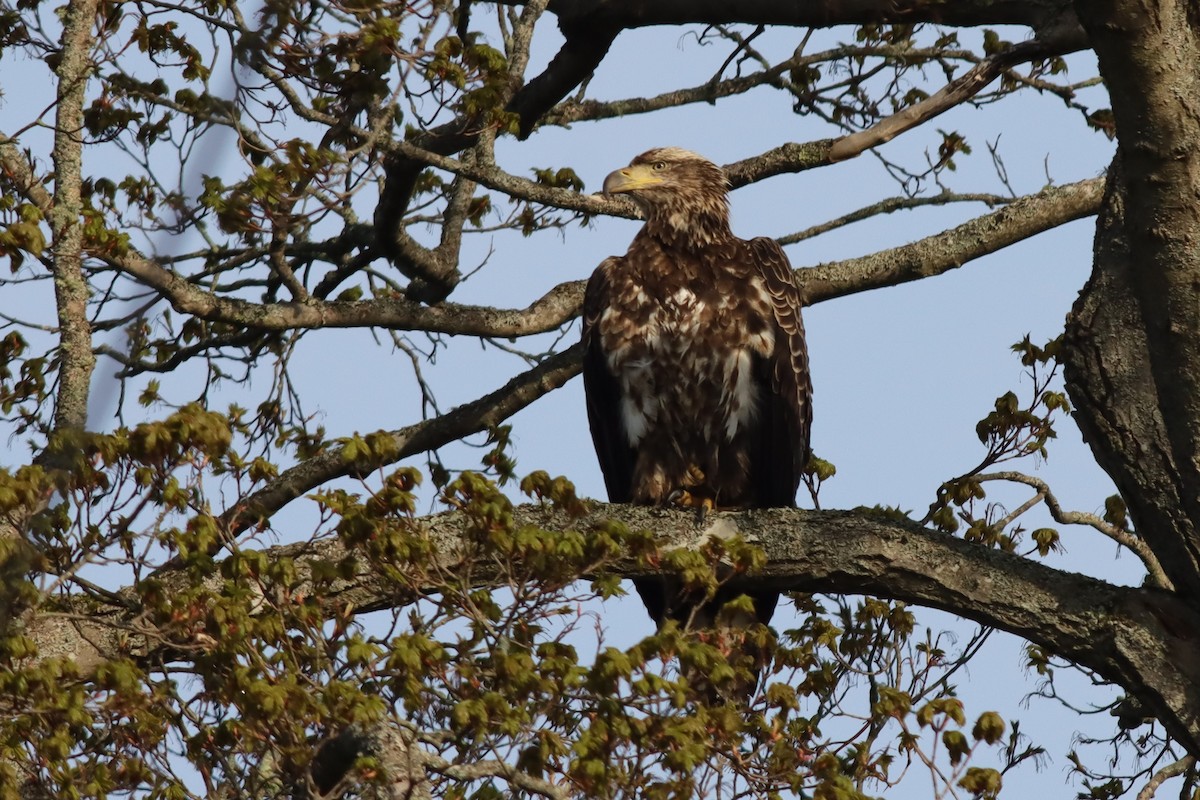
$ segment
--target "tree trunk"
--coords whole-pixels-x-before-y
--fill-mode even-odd
[[[1200,147],[1200,116],[1190,99],[1200,96],[1200,56],[1195,19],[1184,3],[1145,4],[1116,0],[1078,3],[1078,12],[1098,54],[1101,71],[1110,89],[1119,144],[1097,233],[1094,271],[1070,319],[1066,374],[1081,426],[1097,458],[1122,491],[1138,531],[1158,554],[1177,590],[1193,603],[1200,597],[1200,311]]]
[[[1119,145],[1110,173],[1096,234],[1094,270],[1069,317],[1064,349],[1065,375],[1079,424],[1099,463],[1115,481],[1127,504],[1136,532],[1156,554],[1173,585],[1180,607],[1200,607],[1200,228],[1200,112],[1194,100],[1200,96],[1200,17],[1192,5],[1179,2],[1147,3],[1111,0],[1075,4],[1099,60],[1100,69],[1110,91]],[[1176,669],[1181,676],[1195,674],[1199,633],[1183,611],[1169,612],[1163,606],[1154,616],[1189,644],[1179,648],[1163,647],[1162,669]],[[1199,709],[1177,707],[1162,720],[1195,756]]]

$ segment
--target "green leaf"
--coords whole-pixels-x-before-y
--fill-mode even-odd
[[[942,740],[945,747],[950,758],[951,764],[957,766],[970,752],[970,745],[965,735],[960,730],[948,730],[943,733]]]
[[[1002,779],[1000,774],[996,769],[971,767],[963,778],[959,781],[958,785],[965,790],[972,793],[977,799],[988,800],[997,797],[1002,785]]]
[[[982,740],[989,744],[995,744],[1004,734],[1006,726],[1004,719],[996,712],[988,711],[980,715],[972,730],[972,734],[976,741]]]

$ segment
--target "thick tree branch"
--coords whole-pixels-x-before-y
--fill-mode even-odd
[[[1135,693],[1191,752],[1200,751],[1200,615],[1167,592],[1116,586],[928,530],[916,524],[859,512],[820,512],[792,509],[715,513],[698,529],[693,512],[629,506],[601,505],[578,520],[538,505],[514,509],[513,527],[534,526],[548,530],[589,530],[610,520],[618,520],[633,530],[654,530],[661,547],[695,546],[709,538],[739,535],[764,549],[768,561],[754,582],[785,591],[860,593],[889,597],[945,610],[1012,633],[1082,665]],[[132,606],[97,615],[90,600],[70,625],[55,617],[42,618],[31,632],[43,656],[71,655],[85,673],[105,657],[126,651],[148,659],[195,643],[158,641],[140,627],[135,592],[124,590]],[[328,614],[394,607],[397,590],[366,558],[358,559],[355,575],[324,596]],[[472,524],[470,514],[447,512],[419,521],[437,554],[433,567],[461,572],[459,551],[464,526]],[[310,563],[335,563],[348,554],[339,540],[328,539],[270,549],[271,559],[294,559],[302,583],[288,588],[297,595],[309,595],[302,584]],[[505,565],[488,560],[471,564],[471,573],[484,583],[502,578]],[[195,580],[191,574],[167,569],[154,576],[167,593],[175,583]],[[652,570],[629,559],[614,568],[625,576],[653,574]],[[227,578],[220,575],[211,578],[215,592]],[[192,633],[202,642],[203,630]]]
[[[1138,794],[1136,800],[1152,800],[1159,787],[1166,781],[1183,774],[1192,769],[1196,763],[1196,758],[1190,755],[1165,766],[1156,772]]]
[[[44,216],[49,216],[54,204],[53,198],[34,173],[32,167],[13,139],[0,132],[0,168],[3,172],[6,181],[10,182],[23,197],[39,209]]]
[[[723,168],[729,178],[731,187],[736,188],[782,174],[791,174],[829,164],[829,152],[836,139],[823,139],[802,143],[786,143],[756,156],[726,165]]]
[[[320,301],[272,303],[257,303],[219,295],[203,289],[153,261],[136,256],[128,256],[116,262],[121,269],[161,293],[177,311],[208,320],[226,322],[261,330],[279,330],[357,327],[378,327],[399,330],[416,330],[456,334],[506,337],[530,335],[555,329],[578,314],[582,291],[573,284],[561,284],[523,310],[444,303],[429,307],[405,298],[381,298],[359,301]]]
[[[601,24],[623,29],[662,25],[741,23],[806,27],[829,27],[837,25],[860,25],[868,22],[910,24],[930,22],[953,26],[970,26],[1005,24],[1023,25],[1036,29],[1075,22],[1070,5],[1059,0],[959,0],[951,4],[940,0],[834,0],[816,3],[793,3],[764,0],[730,3],[718,0],[553,0],[548,9],[558,16],[562,26]]]

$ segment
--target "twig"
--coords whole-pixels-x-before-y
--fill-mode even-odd
[[[1095,515],[1083,512],[1064,510],[1046,482],[1038,478],[1013,471],[1003,471],[978,475],[974,478],[979,481],[1004,481],[1020,483],[1034,488],[1037,492],[1034,499],[1021,507],[1018,511],[1026,510],[1030,503],[1043,499],[1053,519],[1062,525],[1087,525],[1134,553],[1144,564],[1154,585],[1167,590],[1173,590],[1173,585],[1163,570],[1158,560],[1145,541]]]
[[[884,119],[870,128],[841,138],[830,148],[829,161],[836,162],[855,157],[871,148],[884,143],[964,102],[977,94],[1015,64],[1070,52],[1087,46],[1086,36],[1080,31],[1071,30],[1043,39],[1035,39],[1015,45],[984,60],[928,98]]]
[[[937,206],[960,202],[979,202],[993,207],[1011,202],[1012,198],[999,195],[980,193],[969,193],[963,194],[945,191],[935,195],[923,197],[894,197],[885,199],[829,221],[777,239],[780,245],[790,245],[823,234],[841,227],[879,215],[931,205]]]

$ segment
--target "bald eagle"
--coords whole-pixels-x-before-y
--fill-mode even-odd
[[[628,194],[644,213],[645,223],[623,257],[609,257],[595,270],[587,285],[583,310],[584,382],[591,433],[611,502],[741,509],[792,506],[808,458],[812,392],[800,308],[803,301],[784,251],[770,238],[735,238],[729,224],[728,181],[722,169],[695,153],[670,147],[650,150],[604,179],[604,194]],[[673,618],[688,628],[711,628],[722,605],[742,593],[751,596],[757,620],[767,624],[778,599],[777,591],[726,587],[707,604],[680,594],[677,581],[644,577],[634,583],[656,625]]]

